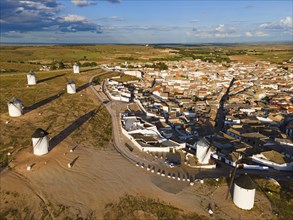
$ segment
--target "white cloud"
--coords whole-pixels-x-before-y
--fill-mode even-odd
[[[86,18],[82,16],[71,14],[64,16],[63,19],[64,21],[71,22],[80,22],[87,21],[87,18]]]
[[[236,29],[233,27],[225,27],[225,25],[221,24],[217,27],[216,27],[214,31],[217,33],[226,34],[232,34],[236,32]]]
[[[235,34],[225,33],[217,33],[213,36],[215,36],[215,38],[223,38],[236,37],[240,37],[240,34],[236,34],[235,32]]]
[[[224,32],[225,30],[225,26],[222,24],[221,24],[216,28],[214,29],[219,32]]]
[[[107,25],[102,27],[103,30],[113,31],[111,30],[118,31],[116,30],[125,31],[171,31],[179,29],[183,29],[186,28],[181,26],[157,25],[116,25],[114,26]]]
[[[85,6],[96,5],[97,3],[93,1],[87,0],[71,0],[72,3],[76,6],[81,7]]]
[[[97,0],[71,0],[71,1],[75,6],[80,7],[95,5],[97,4]],[[105,0],[111,3],[119,3],[122,1],[118,0]]]
[[[266,23],[260,24],[260,26],[258,27],[265,29],[278,30],[282,30],[282,29],[284,30],[293,29],[293,23],[292,18],[288,16],[288,17],[285,18],[280,20],[281,21],[270,23]]]
[[[51,3],[48,1],[39,1],[41,2],[26,0],[28,1],[20,1],[18,2],[27,6],[25,7],[32,8],[39,10],[44,10],[49,11],[56,10],[56,9],[45,4],[47,3]],[[22,10],[25,8],[21,7],[19,7],[23,9]]]
[[[240,34],[237,33],[235,28],[233,27],[227,27],[223,24],[221,24],[213,28],[209,27],[204,27],[201,29],[195,28],[194,27],[192,31],[193,31],[191,35],[202,38],[225,38],[236,37],[240,37]]]
[[[281,24],[277,23],[264,23],[259,26],[259,27],[263,29],[269,29],[276,30],[280,30],[284,28]]]
[[[291,17],[286,17],[285,19],[281,19],[280,22],[280,24],[288,27],[293,28],[293,22]]]
[[[249,31],[248,31],[244,33],[244,36],[249,37],[263,37],[268,36],[268,34],[260,31],[253,32]]]
[[[248,31],[249,32],[245,32],[245,36],[248,37],[252,37],[254,35],[252,33]]]
[[[268,36],[268,34],[260,31],[257,31],[255,34],[255,36],[260,37]]]

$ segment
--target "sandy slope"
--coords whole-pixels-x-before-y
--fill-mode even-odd
[[[226,190],[225,186],[213,189],[213,195],[211,189],[199,183],[192,187],[187,185],[187,183],[180,183],[174,180],[148,173],[147,171],[137,167],[130,163],[113,150],[100,151],[82,146],[78,146],[73,153],[69,152],[71,146],[64,143],[53,149],[49,154],[40,157],[34,156],[30,150],[26,149],[19,152],[15,160],[10,164],[12,171],[6,170],[0,173],[1,181],[1,193],[18,191],[21,199],[13,198],[6,196],[1,198],[4,205],[1,207],[2,211],[12,204],[22,207],[28,206],[32,211],[36,220],[42,216],[44,209],[47,209],[52,217],[71,216],[88,216],[90,212],[93,212],[95,217],[102,218],[106,204],[117,200],[126,193],[135,195],[137,194],[160,199],[186,211],[197,212],[198,214],[207,215],[206,208],[209,202],[214,202],[220,207],[218,215],[227,219],[234,218],[239,216],[239,210],[229,201],[224,200]],[[255,206],[270,208],[269,203],[263,199]],[[60,215],[56,214],[62,205],[68,207]],[[75,159],[77,158],[75,163],[72,168],[68,168],[67,164]],[[26,170],[26,165],[35,164],[30,172]],[[248,214],[252,217],[255,213],[255,211]],[[248,213],[240,210],[241,215]],[[170,193],[171,190],[176,193]],[[40,204],[43,204],[43,210]],[[9,202],[4,203],[5,200]]]

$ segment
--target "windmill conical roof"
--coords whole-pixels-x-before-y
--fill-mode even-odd
[[[27,74],[30,75],[35,75],[35,74],[32,70]]]
[[[44,137],[48,135],[48,132],[46,131],[41,128],[37,128],[33,134],[32,133],[32,138],[40,138]]]
[[[17,99],[19,98],[14,97],[12,98],[7,102],[13,104],[17,103],[21,103],[21,100]]]
[[[252,179],[245,173],[246,174],[242,174],[237,178],[236,178],[234,183],[240,187],[246,189],[255,189],[256,187],[256,186]]]
[[[197,144],[205,147],[209,147],[209,143],[203,138],[201,138],[197,143]]]

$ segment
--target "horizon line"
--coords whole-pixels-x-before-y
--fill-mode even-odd
[[[121,43],[79,43],[75,42],[71,43],[49,43],[41,42],[37,43],[29,42],[0,42],[0,46],[19,45],[32,45],[36,46],[41,45],[43,46],[48,45],[65,45],[63,46],[70,45],[142,45],[147,46],[145,45],[152,46],[162,46],[167,45],[165,46],[171,45],[169,46],[176,45],[188,46],[197,45],[232,45],[247,44],[245,45],[254,44],[293,44],[293,41],[257,41],[253,42],[231,42],[227,43],[223,42],[212,42],[192,43],[177,43],[175,42],[169,43]]]

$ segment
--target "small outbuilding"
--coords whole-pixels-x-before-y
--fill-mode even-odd
[[[235,179],[234,184],[233,201],[236,206],[240,208],[245,210],[249,210],[253,208],[254,204],[255,196],[255,192],[256,186],[252,179],[245,173],[246,174],[242,174],[237,178]]]
[[[30,71],[27,75],[27,81],[28,85],[36,85],[37,83],[36,74],[32,71]]]
[[[18,117],[22,115],[23,111],[23,107],[22,102],[18,99],[14,97],[7,102],[9,115],[11,117]]]
[[[33,151],[35,155],[43,155],[48,153],[49,149],[49,143],[48,132],[44,130],[41,128],[37,128],[33,134],[32,133],[32,137]]]

